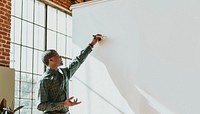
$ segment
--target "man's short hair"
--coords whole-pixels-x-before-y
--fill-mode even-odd
[[[57,54],[57,51],[52,49],[44,51],[41,58],[44,64],[48,66],[49,64],[49,59]]]

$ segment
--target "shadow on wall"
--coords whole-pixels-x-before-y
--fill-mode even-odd
[[[75,76],[71,84],[72,92],[70,93],[74,96],[79,96],[79,98],[84,103],[82,104],[81,104],[77,110],[73,109],[72,112],[74,113],[91,114],[95,113],[96,114],[108,113],[117,114],[135,114],[127,102],[121,94],[116,86],[113,82],[113,80],[110,75],[110,71],[109,73],[106,65],[94,57],[89,55],[89,56],[83,64],[75,74]],[[73,47],[73,51],[75,56],[79,54],[81,49],[77,46],[75,44]],[[79,112],[82,108],[84,111]],[[94,51],[92,53],[96,51],[94,49]],[[81,92],[79,91],[82,90]]]
[[[158,100],[154,98],[146,92],[136,85],[135,86],[136,88],[143,97],[144,100],[145,98],[145,102],[149,105],[156,111],[157,111],[158,114],[178,114],[173,112],[172,111],[159,102]]]
[[[172,112],[162,104],[160,103],[154,98],[136,85],[136,79],[130,79],[130,75],[134,75],[133,73],[133,69],[135,66],[131,67],[127,67],[120,58],[120,56],[114,58],[118,58],[118,60],[111,60],[114,56],[108,54],[109,50],[108,48],[104,54],[103,49],[98,50],[98,45],[92,53],[95,53],[95,51],[98,51],[95,56],[92,55],[87,58],[86,61],[75,74],[76,82],[73,82],[73,90],[72,95],[77,95],[81,94],[80,98],[88,102],[87,103],[85,107],[90,107],[86,113],[93,111],[91,110],[96,110],[92,113],[100,114],[101,109],[106,109],[106,112],[118,114],[175,114],[177,113]],[[79,55],[81,48],[75,45],[74,44],[73,49],[74,55]],[[85,94],[79,93],[80,89],[80,86],[84,86]],[[94,96],[99,98],[98,100],[93,98]],[[74,113],[81,113],[75,110],[74,110]],[[95,57],[99,55],[99,59]],[[129,100],[129,103],[133,104],[128,104],[127,100]],[[84,108],[84,105],[79,107]],[[122,65],[118,66],[120,62]],[[102,56],[103,55],[108,55],[110,56]],[[96,104],[93,102],[99,102]],[[103,62],[99,61],[102,60]],[[117,63],[112,63],[115,62]]]

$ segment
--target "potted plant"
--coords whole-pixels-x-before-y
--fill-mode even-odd
[[[7,102],[5,98],[3,98],[0,104],[0,114],[13,114],[17,111],[24,107],[25,106],[20,106],[15,109],[14,108],[14,104],[12,103],[10,107],[7,107]]]

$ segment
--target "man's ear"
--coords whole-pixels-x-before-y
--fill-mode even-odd
[[[53,59],[49,59],[49,61],[53,61]]]

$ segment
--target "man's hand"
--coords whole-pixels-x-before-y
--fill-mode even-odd
[[[80,101],[79,103],[77,97],[75,100],[74,97],[70,97],[69,99],[65,100],[64,105],[66,107],[77,105],[81,103]]]
[[[89,43],[93,46],[99,41],[101,41],[103,37],[101,34],[97,34],[92,36],[94,37],[91,43]]]

